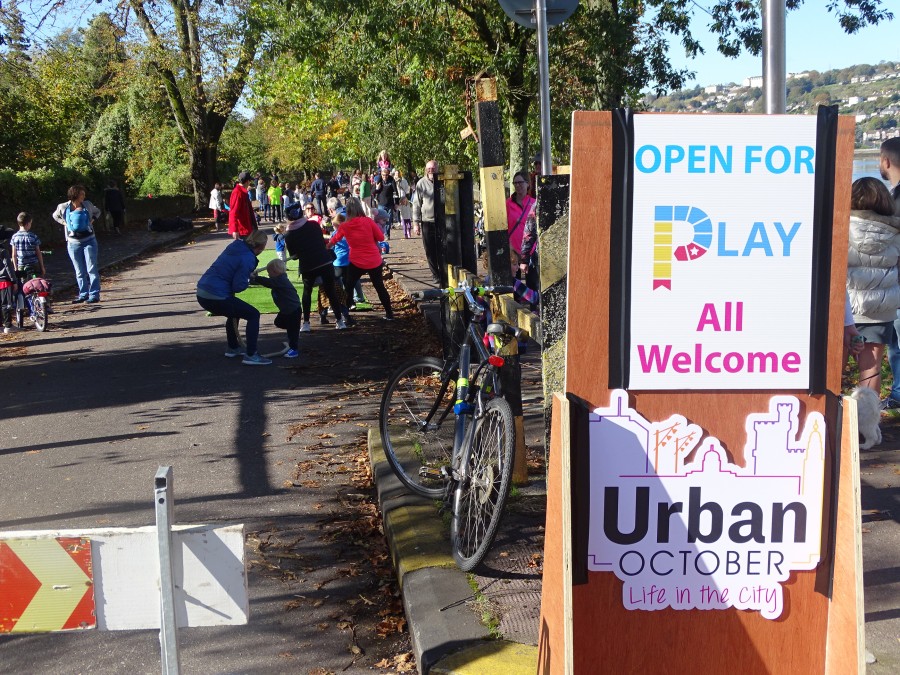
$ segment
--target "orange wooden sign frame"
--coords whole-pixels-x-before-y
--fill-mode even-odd
[[[587,572],[586,579],[573,584],[572,571],[579,561],[573,558],[572,520],[584,519],[584,496],[572,484],[571,402],[558,395],[554,401],[548,489],[543,595],[539,640],[539,673],[758,673],[858,673],[863,649],[859,628],[862,623],[860,554],[857,547],[859,523],[852,478],[855,418],[853,405],[844,406],[844,444],[830,432],[827,453],[823,560],[815,571],[794,572],[784,586],[785,610],[777,620],[764,619],[758,612],[737,610],[629,611],[622,604],[622,583],[611,573]],[[613,118],[610,112],[577,112],[573,115],[566,376],[566,390],[592,409],[609,403],[610,252]],[[630,392],[630,404],[648,419],[662,420],[677,412],[719,439],[739,464],[743,464],[744,422],[748,412],[767,409],[773,391],[669,392]],[[843,321],[854,128],[853,118],[840,117],[837,134],[826,385],[828,392],[840,392]],[[835,396],[790,393],[798,398],[805,412],[817,411],[834,420],[839,410]],[[572,453],[588,450],[572,447]]]

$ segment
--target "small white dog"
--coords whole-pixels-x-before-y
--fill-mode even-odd
[[[863,387],[858,387],[849,395],[857,401],[858,431],[863,440],[859,449],[867,450],[882,442],[882,435],[880,427],[880,419],[881,415],[879,395],[871,389]]]

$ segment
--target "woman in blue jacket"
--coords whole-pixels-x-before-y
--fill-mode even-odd
[[[199,305],[214,315],[225,316],[228,347],[224,355],[228,357],[243,356],[243,365],[267,365],[273,363],[256,352],[260,320],[260,313],[255,307],[234,296],[249,287],[250,274],[256,269],[258,262],[257,257],[266,247],[267,235],[260,230],[255,230],[244,239],[237,239],[230,243],[198,281],[197,288],[197,298]],[[236,328],[237,322],[232,319],[246,319],[246,351],[240,347]]]

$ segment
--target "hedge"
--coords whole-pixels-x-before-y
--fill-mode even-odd
[[[72,167],[59,165],[51,168],[45,167],[33,170],[15,171],[8,169],[0,169],[0,197],[5,212],[8,208],[16,210],[26,210],[36,203],[59,202],[65,200],[68,188],[74,184],[83,184],[90,190],[95,187],[91,178],[82,171]]]

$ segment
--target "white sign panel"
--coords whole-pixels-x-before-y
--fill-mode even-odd
[[[806,389],[809,385],[810,319],[816,131],[816,116],[775,116],[637,115],[634,119],[634,160],[629,389]]]
[[[160,588],[159,555],[156,526],[145,527],[69,530],[0,532],[0,539],[64,537],[88,537],[92,548],[93,580],[95,588],[96,626],[98,630],[160,629]],[[177,627],[243,625],[248,622],[249,609],[243,525],[177,525],[172,527],[176,619]]]
[[[799,400],[790,396],[773,396],[768,410],[749,415],[746,420],[745,467],[732,464],[718,439],[703,435],[701,428],[677,414],[662,422],[650,422],[628,406],[628,394],[622,390],[615,390],[609,408],[598,408],[590,417],[590,500],[588,569],[614,573],[623,583],[623,605],[630,610],[689,609],[710,610],[732,608],[755,610],[770,620],[780,616],[784,607],[782,586],[793,570],[814,570],[820,559],[826,429],[823,415],[811,412],[801,426]],[[697,456],[689,465],[683,460],[697,447]]]

